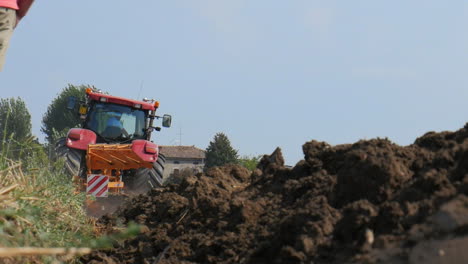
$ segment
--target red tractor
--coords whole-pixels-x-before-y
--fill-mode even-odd
[[[165,157],[159,153],[159,147],[151,141],[151,134],[153,130],[160,131],[161,127],[154,127],[152,122],[156,119],[162,119],[162,127],[171,127],[171,115],[156,116],[156,111],[159,106],[159,102],[145,99],[140,101],[111,96],[93,88],[86,88],[86,101],[80,103],[78,111],[83,121],[81,128],[74,128],[69,131],[66,138],[59,139],[56,147],[58,156],[64,158],[66,171],[78,181],[82,190],[86,189],[88,193],[97,197],[106,197],[108,192],[119,192],[124,189],[134,193],[143,193],[153,188],[162,187]],[[76,110],[77,101],[76,97],[69,97],[67,108],[71,110]]]

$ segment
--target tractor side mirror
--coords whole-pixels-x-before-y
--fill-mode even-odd
[[[67,109],[70,110],[74,110],[75,108],[76,103],[77,99],[77,98],[73,96],[69,96],[71,97],[68,97],[67,105]]]
[[[165,114],[164,116],[163,114],[162,126],[165,127],[170,127],[171,125],[172,119],[171,115]]]

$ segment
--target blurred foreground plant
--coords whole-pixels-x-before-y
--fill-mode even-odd
[[[25,170],[20,162],[0,157],[0,161],[5,167],[0,170],[0,248],[10,248],[23,249],[27,247],[47,248],[51,249],[56,248],[103,248],[110,247],[121,239],[135,235],[139,229],[134,225],[122,228],[122,232],[109,236],[96,236],[96,220],[86,216],[83,206],[86,198],[84,193],[76,193],[72,182],[66,179],[62,172],[63,165],[59,162],[54,163],[50,167],[46,164]],[[0,263],[50,263],[61,259],[54,256],[32,256],[34,257],[8,258],[0,258]],[[40,165],[35,160],[32,164]]]

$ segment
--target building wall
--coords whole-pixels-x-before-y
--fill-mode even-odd
[[[190,168],[194,170],[194,172],[202,172],[204,167],[204,160],[202,159],[179,159],[167,158],[166,160],[164,172],[164,178],[170,177],[169,176],[174,173],[177,173],[177,169],[179,172],[186,168]],[[198,163],[199,164],[194,164],[194,163]]]

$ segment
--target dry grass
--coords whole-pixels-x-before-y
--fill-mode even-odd
[[[64,164],[56,163],[53,168],[36,166],[41,169],[29,169],[25,171],[19,162],[0,158],[0,162],[4,169],[0,170],[0,263],[4,264],[17,263],[79,263],[75,256],[88,253],[94,248],[108,248],[125,239],[137,235],[140,231],[140,226],[133,224],[123,228],[120,232],[107,236],[102,234],[103,228],[98,226],[95,219],[87,217],[83,207],[85,203],[86,197],[84,193],[76,193],[74,184],[61,173]]]
[[[89,246],[96,238],[94,234],[92,221],[87,218],[82,208],[83,202],[85,198],[83,194],[74,194],[73,185],[65,177],[51,169],[47,168],[32,170],[24,172],[21,163],[4,159],[2,164],[8,164],[0,172],[0,263],[58,263],[71,260],[73,256],[90,252]],[[69,250],[76,247],[83,247],[77,249]]]

